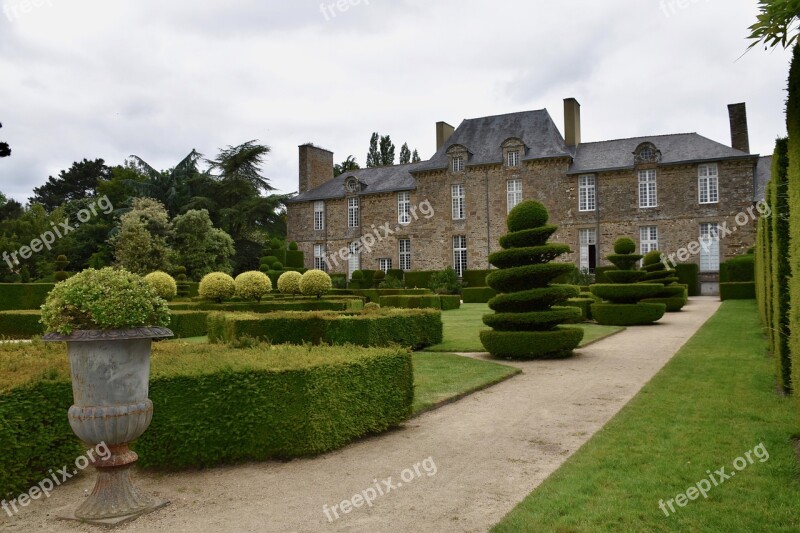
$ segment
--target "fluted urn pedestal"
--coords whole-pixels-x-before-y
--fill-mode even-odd
[[[74,404],[69,409],[69,422],[74,432],[83,442],[96,448],[104,444],[110,452],[101,457],[95,453],[92,463],[98,472],[93,492],[72,514],[62,517],[101,525],[118,525],[164,506],[168,502],[140,492],[133,486],[130,469],[138,458],[136,453],[128,449],[128,444],[142,435],[151,423],[154,404],[148,399],[151,349],[152,339],[170,337],[174,334],[167,328],[137,328],[128,330],[76,331],[69,335],[49,334],[44,337],[46,341],[67,341],[71,372]]]

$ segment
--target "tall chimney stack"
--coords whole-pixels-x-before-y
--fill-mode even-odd
[[[438,151],[447,141],[454,131],[454,127],[447,123],[442,121],[436,122],[436,151]]]
[[[578,146],[581,142],[581,127],[580,104],[575,98],[566,98],[564,102],[565,132],[565,141],[567,146]]]
[[[310,144],[299,145],[299,173],[298,192],[302,193],[315,188],[333,178],[333,153],[329,151]]]
[[[746,103],[728,104],[731,134],[731,146],[736,149],[746,153],[750,153],[748,125],[746,107]]]

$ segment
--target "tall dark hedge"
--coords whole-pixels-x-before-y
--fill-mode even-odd
[[[789,163],[788,151],[789,147],[788,139],[784,138],[777,141],[773,158],[772,179],[770,186],[770,203],[772,214],[768,221],[769,250],[770,254],[769,285],[766,295],[772,351],[776,362],[778,384],[787,392],[791,390],[791,361],[789,343],[790,330],[789,323],[789,305],[790,301],[789,280],[791,274],[791,264],[784,259],[789,256],[790,235],[789,230],[789,212],[787,175]]]
[[[791,372],[792,382],[797,382],[800,378],[800,334],[797,330],[797,325],[800,321],[800,236],[800,179],[800,43],[794,46],[792,65],[790,70],[787,106],[787,129],[789,134],[788,149],[789,164],[787,173],[790,208],[790,233],[791,237],[789,255],[791,266],[790,303],[789,323],[794,328],[791,332],[789,344],[792,362],[792,368]]]

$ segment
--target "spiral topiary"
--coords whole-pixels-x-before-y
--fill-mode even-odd
[[[277,286],[279,291],[284,294],[295,295],[300,293],[300,282],[302,278],[301,274],[295,271],[289,271],[282,274],[278,279]]]
[[[642,281],[644,283],[658,283],[664,286],[662,290],[652,298],[647,298],[642,300],[643,303],[664,303],[667,307],[667,312],[679,312],[688,302],[688,290],[685,286],[677,284],[679,279],[675,270],[669,269],[662,261],[662,255],[660,251],[655,250],[645,254],[642,267],[646,274]]]
[[[69,262],[68,258],[64,254],[58,255],[55,262],[56,270],[54,273],[54,279],[56,282],[60,282],[64,281],[70,277],[69,273],[65,271],[66,267],[68,266]]]
[[[613,283],[590,285],[590,292],[604,301],[591,305],[592,316],[599,324],[623,326],[650,324],[660,319],[666,310],[666,305],[662,303],[648,302],[640,303],[643,299],[656,297],[665,287],[660,283],[637,283],[647,276],[647,271],[636,270],[635,266],[644,256],[635,253],[636,245],[630,238],[621,237],[614,244],[615,253],[606,258],[616,266],[618,270],[607,270],[604,275]]]
[[[235,286],[235,295],[244,300],[254,300],[260,302],[263,296],[269,294],[272,289],[272,284],[270,278],[262,272],[258,271],[250,271],[239,274],[234,280]]]
[[[227,299],[230,299],[235,293],[236,287],[234,279],[230,275],[219,272],[210,273],[203,277],[199,286],[199,293],[200,297],[220,303]]]
[[[310,270],[302,275],[300,282],[300,290],[303,295],[310,296],[316,296],[319,300],[323,294],[332,288],[332,282],[330,276],[322,270]]]
[[[175,279],[167,273],[161,271],[157,271],[146,275],[144,278],[156,291],[160,297],[166,300],[171,300],[177,296],[177,284]]]
[[[559,326],[570,321],[580,320],[581,312],[579,308],[553,306],[579,294],[578,287],[551,284],[554,279],[573,270],[573,264],[549,262],[570,250],[569,246],[562,244],[547,244],[548,238],[557,230],[557,226],[547,226],[548,214],[546,208],[537,201],[526,201],[517,205],[508,215],[507,225],[510,232],[499,240],[504,250],[489,255],[489,262],[500,269],[485,277],[488,285],[500,293],[489,302],[489,307],[496,313],[484,315],[483,320],[492,330],[480,332],[480,338],[484,346],[494,357],[524,359],[568,357],[583,338],[583,329]]]

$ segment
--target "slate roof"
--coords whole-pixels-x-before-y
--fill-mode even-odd
[[[570,167],[568,174],[575,174],[625,169],[631,169],[634,165],[634,152],[639,145],[645,142],[651,142],[662,154],[660,165],[697,162],[709,160],[723,160],[754,157],[753,155],[732,148],[694,133],[662,135],[586,143],[578,145],[573,163]]]
[[[756,171],[755,195],[753,200],[756,202],[765,200],[767,185],[771,178],[771,173],[773,157],[771,156],[760,157],[757,164]]]
[[[557,127],[546,109],[532,111],[528,111],[464,120],[432,158],[415,170],[419,171],[449,168],[447,150],[454,145],[462,145],[468,150],[469,155],[466,166],[503,162],[502,143],[512,137],[520,138],[526,147],[522,160],[529,160],[558,157],[571,157],[571,153]]]
[[[291,199],[290,202],[300,202],[340,198],[345,198],[344,180],[352,175],[362,183],[362,195],[412,190],[416,190],[416,181],[410,173],[423,163],[419,162],[404,165],[399,165],[384,167],[368,168],[347,172],[317,187],[299,195]]]

